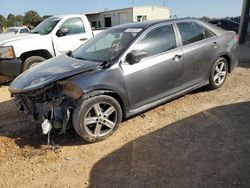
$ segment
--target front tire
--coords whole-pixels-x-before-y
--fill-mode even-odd
[[[103,95],[92,97],[85,100],[75,110],[73,116],[73,125],[77,133],[85,140],[89,142],[95,142],[103,140],[113,134],[113,133],[117,128],[122,119],[122,111],[119,103],[113,98],[109,96]]]
[[[28,58],[24,61],[22,71],[23,72],[36,65],[42,62],[43,61],[47,60],[46,59],[40,56],[32,56]]]
[[[209,80],[209,88],[212,89],[216,89],[221,87],[224,83],[227,77],[228,71],[228,64],[226,60],[227,59],[220,57],[215,63],[211,70]]]

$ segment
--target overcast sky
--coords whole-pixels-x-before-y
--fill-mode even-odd
[[[213,17],[239,16],[241,11],[242,7],[243,0],[118,0],[64,0],[0,0],[0,14],[6,16],[10,13],[16,14],[23,14],[29,10],[34,10],[38,12],[41,16],[46,15],[54,15],[76,13],[84,13],[97,11],[101,11],[105,9],[112,9],[130,7],[134,4],[134,6],[151,5],[164,5],[170,9],[172,15],[177,15],[179,18],[188,16],[193,17],[200,17],[204,16]]]

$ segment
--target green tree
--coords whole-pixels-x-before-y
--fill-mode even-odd
[[[6,25],[8,27],[14,26],[15,20],[15,15],[10,13],[9,15],[8,13]]]
[[[19,15],[15,16],[15,26],[22,26],[23,24],[23,19],[24,19],[22,15]]]
[[[0,33],[3,29],[3,27],[6,27],[6,18],[2,15],[0,15]]]
[[[41,18],[40,15],[35,11],[31,10],[27,12],[26,12],[23,19],[24,23],[27,25],[35,26],[40,22]]]
[[[204,16],[200,18],[201,20],[206,21],[207,21],[207,22],[211,20],[209,17],[205,16]]]
[[[15,17],[15,21],[23,22],[24,18],[22,15],[18,15]]]

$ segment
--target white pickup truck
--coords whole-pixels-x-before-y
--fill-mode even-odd
[[[94,35],[89,22],[85,15],[78,14],[80,15],[73,15],[55,16],[48,18],[42,22],[36,27],[31,31],[31,34],[14,35],[6,35],[0,36],[0,75],[11,76],[15,77],[24,71],[38,63],[50,58],[68,52],[66,51],[74,50]]]

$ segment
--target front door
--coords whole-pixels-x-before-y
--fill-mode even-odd
[[[172,25],[161,25],[150,30],[134,47],[132,51],[143,51],[147,54],[138,64],[129,65],[126,61],[122,64],[122,68],[124,72],[124,76],[128,93],[129,100],[131,109],[135,109],[165,97],[174,93],[180,90],[182,82],[183,62],[183,56],[181,48],[177,48],[177,46],[174,29],[173,29]]]
[[[61,28],[67,28],[69,32],[65,36],[61,36],[53,35],[53,44],[55,49],[56,55],[62,54],[70,50],[73,51],[89,39],[89,37],[85,30],[82,20],[80,17],[74,17],[76,18],[71,18],[64,21],[60,27]]]

